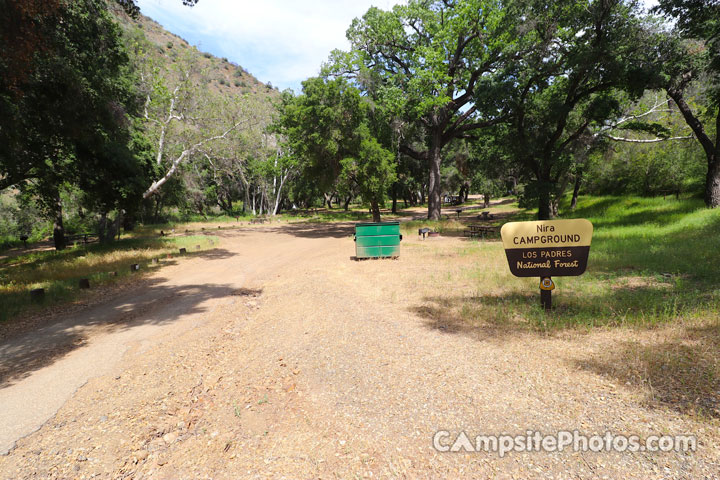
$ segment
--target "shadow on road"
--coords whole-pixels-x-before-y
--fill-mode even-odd
[[[526,304],[532,300],[531,295],[510,294],[502,297],[492,295],[471,297],[426,297],[423,304],[410,309],[410,311],[421,318],[427,328],[446,334],[463,335],[477,340],[490,339],[501,339],[520,334],[529,333],[533,331],[527,322],[518,322],[502,314],[508,302],[516,302]],[[488,311],[496,312],[496,315],[487,315]]]
[[[0,389],[5,388],[29,376],[35,371],[52,364],[86,344],[90,335],[96,333],[109,333],[145,325],[161,325],[173,322],[183,316],[204,312],[208,308],[202,304],[207,300],[238,294],[237,290],[229,285],[219,284],[209,284],[174,286],[160,285],[165,279],[156,279],[144,283],[131,291],[124,293],[110,301],[73,313],[71,317],[38,330],[30,332],[0,344]],[[201,254],[208,255],[223,255],[222,251],[218,252],[208,251]]]
[[[299,223],[293,223],[267,227],[263,229],[264,231],[289,235],[304,238],[346,238],[354,234],[355,226],[355,222],[329,223],[297,222]]]

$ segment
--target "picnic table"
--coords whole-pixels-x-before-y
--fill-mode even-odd
[[[469,237],[474,238],[480,237],[485,238],[486,235],[493,234],[497,233],[499,227],[487,225],[468,225],[468,228],[464,230],[464,235]]]
[[[458,205],[463,202],[462,201],[460,197],[456,195],[444,195],[442,201],[446,204]]]
[[[83,233],[79,234],[71,235],[66,235],[65,238],[67,243],[73,243],[82,240],[82,244],[87,244],[96,239],[96,235],[89,233]]]

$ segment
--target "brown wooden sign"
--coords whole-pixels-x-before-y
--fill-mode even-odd
[[[593,230],[592,223],[584,219],[573,219],[571,220],[560,220],[517,222],[506,223],[501,230],[502,239],[511,272],[516,276],[523,277],[579,276],[586,270]]]

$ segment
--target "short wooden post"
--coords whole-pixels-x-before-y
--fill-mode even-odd
[[[541,277],[540,288],[540,296],[541,304],[546,312],[552,310],[552,290],[554,287],[551,277]]]
[[[187,252],[186,248],[180,248],[179,251],[180,254],[186,254]]]
[[[30,291],[30,296],[32,301],[36,302],[40,302],[44,300],[45,292],[44,288],[37,288],[39,289],[34,289]]]
[[[138,264],[132,264],[130,267],[131,272],[134,272],[139,271],[140,265]]]

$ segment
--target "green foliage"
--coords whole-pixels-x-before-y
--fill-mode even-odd
[[[530,1],[523,11],[523,19],[517,26],[518,33],[522,32],[520,49],[525,52],[521,60],[514,64],[514,115],[504,143],[531,179],[526,191],[527,198],[536,198],[540,205],[539,218],[548,218],[552,215],[551,202],[562,193],[562,181],[573,167],[572,147],[594,126],[601,126],[609,119],[619,116],[622,110],[618,92],[625,90],[632,96],[641,94],[644,87],[643,80],[649,76],[647,55],[653,51],[652,39],[646,35],[643,23],[633,5],[622,2],[599,2],[566,0],[557,2]],[[564,45],[558,50],[555,45]]]
[[[515,53],[516,38],[510,26],[517,13],[514,3],[504,4],[495,0],[461,0],[456,2],[411,0],[407,5],[396,5],[390,12],[371,7],[362,18],[354,20],[347,33],[352,48],[350,52],[334,51],[325,70],[327,74],[351,76],[374,102],[382,105],[400,140],[400,150],[412,158],[429,163],[429,216],[436,219],[440,216],[441,162],[443,148],[454,139],[461,138],[478,129],[499,122],[504,115],[510,96],[501,94],[505,64]]]
[[[664,14],[676,21],[676,27],[682,35],[689,38],[706,40],[706,45],[709,50],[710,67],[718,74],[720,74],[720,4],[713,0],[660,0],[654,10]]]
[[[344,183],[352,183],[356,185],[363,200],[370,205],[384,204],[387,192],[392,183],[396,181],[394,156],[391,152],[381,146],[376,139],[371,136],[368,128],[364,125],[358,129],[357,134],[360,138],[360,143],[357,155],[341,159],[341,168],[340,181]]]
[[[284,94],[280,115],[274,128],[286,138],[286,149],[289,154],[300,161],[304,175],[312,179],[321,190],[326,191],[339,181],[340,189],[347,193],[356,189],[379,217],[378,205],[383,203],[387,190],[396,179],[394,155],[384,147],[375,132],[379,132],[371,111],[372,107],[368,100],[361,97],[359,90],[349,85],[344,79],[326,80],[318,77],[303,81],[303,94],[296,97],[289,93]]]
[[[36,242],[47,236],[49,232],[49,225],[47,221],[43,220],[43,215],[32,200],[29,195],[6,193],[0,196],[0,250],[13,246],[17,246],[22,244],[20,237],[26,234],[29,242]]]
[[[656,61],[657,69],[654,79],[654,86],[664,88],[681,111],[703,149],[707,160],[707,171],[704,196],[706,205],[712,208],[720,207],[720,132],[717,131],[720,124],[720,4],[713,0],[661,0],[659,5],[655,10],[664,13],[675,21],[675,30],[664,35],[663,48],[660,52]],[[699,110],[687,104],[688,89],[699,84],[704,87],[704,100]]]
[[[646,145],[626,144],[612,145],[613,149],[606,153],[599,153],[592,158],[586,174],[586,191],[595,194],[621,194],[625,193],[645,195],[659,195],[689,192],[695,194],[702,192],[707,168],[703,153],[698,145],[689,141],[679,142],[667,142]]]
[[[33,25],[39,32],[37,51],[28,63],[23,78],[8,73],[9,62],[0,63],[0,175],[0,188],[14,184],[38,197],[48,212],[56,212],[58,193],[68,184],[82,189],[90,202],[106,211],[137,200],[134,178],[144,173],[132,149],[133,137],[139,133],[130,116],[137,115],[139,104],[135,89],[136,81],[121,39],[120,31],[101,0],[82,0],[74,2],[60,2],[53,8],[49,8],[35,19]],[[16,40],[3,35],[0,39],[3,51],[14,49]]]

